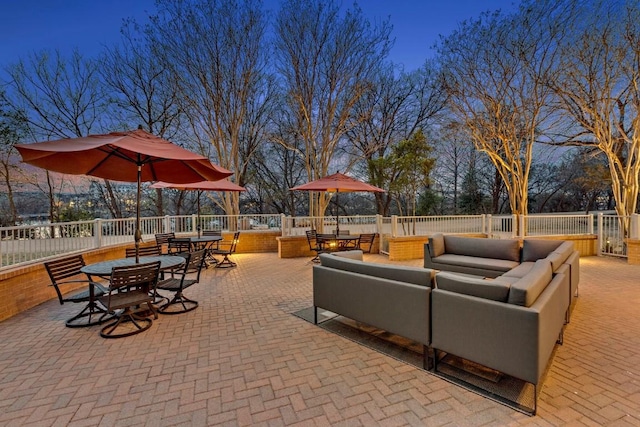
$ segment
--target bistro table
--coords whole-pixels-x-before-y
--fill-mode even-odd
[[[95,263],[86,265],[81,268],[82,272],[90,276],[109,277],[113,268],[114,267],[135,265],[136,261],[135,257],[130,257]],[[139,263],[148,263],[158,261],[160,261],[160,269],[161,271],[173,269],[181,265],[185,262],[185,258],[180,256],[163,255],[159,256],[144,256],[139,258]]]
[[[212,255],[212,250],[215,243],[217,249],[217,243],[224,238],[220,235],[203,235],[199,237],[196,236],[190,237],[192,247],[196,250],[205,250],[205,262],[207,269],[210,264],[218,264],[219,261]]]
[[[342,235],[344,234],[335,235],[319,234],[317,237],[318,242],[328,251],[337,251],[355,249],[357,245],[357,241],[360,236],[358,235]]]
[[[136,264],[135,256],[134,257],[124,258],[100,262],[82,266],[81,271],[89,276],[96,276],[108,279],[111,275],[113,267],[128,266],[132,266]],[[163,255],[159,256],[147,256],[139,257],[139,263],[142,264],[160,261],[160,271],[171,270],[185,263],[185,258],[181,256]],[[166,298],[161,295],[154,289],[152,292],[155,304]],[[139,314],[143,316],[151,314],[146,310],[142,310]]]

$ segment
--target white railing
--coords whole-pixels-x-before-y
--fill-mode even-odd
[[[631,227],[632,223],[631,221],[632,217],[628,216],[608,215],[599,214],[597,222],[598,242],[598,255],[605,255],[623,257],[627,256],[626,238],[629,237],[629,233],[631,229],[637,227]]]
[[[528,236],[541,235],[594,234],[594,219],[593,215],[530,215],[521,217],[522,229],[525,230],[524,235]]]
[[[383,217],[379,215],[343,216],[339,218],[341,232],[347,230],[352,234],[379,233],[382,252],[388,252],[388,238],[407,236],[427,236],[437,232],[452,233],[484,234],[493,238],[522,237],[528,235],[573,235],[594,233],[593,215],[531,215],[519,218],[513,215],[484,215],[430,216],[415,217],[403,216]],[[118,244],[132,243],[135,226],[135,218],[127,218],[25,226],[0,228],[0,267],[28,262],[69,252],[82,251]],[[276,214],[227,216],[223,215],[202,215],[189,215],[141,218],[141,229],[144,241],[154,241],[156,233],[196,234],[199,225],[201,230],[235,231],[240,230],[281,230],[282,236],[300,236],[312,228],[330,234],[336,229],[336,218],[332,216],[318,217],[292,217]],[[625,256],[626,248],[624,240],[629,229],[629,219],[625,227],[618,216],[599,216],[598,232],[600,253]],[[640,216],[634,223],[640,235]],[[516,235],[516,229],[523,230],[520,235]]]
[[[334,233],[336,229],[336,218],[328,216],[322,217],[312,217],[308,216],[302,217],[292,217],[282,215],[282,232],[283,236],[291,236],[304,235],[307,230],[314,229],[322,233]],[[380,228],[378,223],[383,217],[376,215],[370,215],[368,216],[344,216],[339,217],[339,229],[343,232],[349,231],[350,234],[374,233],[379,233]]]
[[[54,256],[58,254],[89,250],[111,245],[132,243],[135,229],[135,218],[126,218],[122,219],[99,219],[88,221],[8,227],[0,228],[0,267],[12,266]],[[203,229],[214,229],[223,231],[280,229],[281,215],[241,215],[235,216],[213,215],[201,215],[200,220]],[[150,217],[141,218],[141,229],[143,241],[155,241],[155,233],[174,232],[178,234],[195,234],[197,229],[197,215],[184,215],[180,216]]]
[[[486,219],[484,215],[458,215],[456,216],[422,216],[418,217],[406,216],[392,216],[392,237],[429,235],[435,233],[484,233],[486,229]]]

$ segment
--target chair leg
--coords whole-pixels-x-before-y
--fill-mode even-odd
[[[185,296],[182,292],[177,292],[173,298],[168,302],[159,308],[158,311],[162,314],[172,315],[175,314],[179,314],[191,311],[198,307],[198,302],[190,299]],[[168,310],[174,306],[180,306],[183,308],[176,310]]]
[[[223,260],[214,266],[217,268],[226,268],[235,267],[238,265],[237,264],[229,259],[229,255],[225,253]]]
[[[86,327],[101,324],[113,318],[113,316],[101,306],[95,302],[89,302],[83,309],[83,310],[74,316],[68,319],[65,323],[66,327],[73,328]]]
[[[147,317],[142,317],[138,315],[129,308],[128,308],[118,316],[115,321],[105,326],[101,329],[100,334],[103,338],[118,338],[130,336],[139,333],[143,332],[150,328],[153,322],[153,320]],[[116,332],[119,327],[126,330],[123,332]],[[155,310],[151,309],[155,313]]]

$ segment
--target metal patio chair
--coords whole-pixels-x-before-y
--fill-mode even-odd
[[[98,304],[98,298],[104,295],[108,290],[101,284],[91,280],[88,276],[81,272],[81,268],[85,266],[83,255],[79,254],[52,261],[43,263],[51,281],[51,286],[53,286],[57,294],[61,306],[66,302],[79,303],[86,303],[84,308],[76,315],[66,320],[65,325],[72,328],[77,327],[83,327],[96,325],[110,319],[108,311]],[[86,283],[87,287],[81,291],[69,294],[63,294],[61,287],[72,284],[77,284],[80,283]]]

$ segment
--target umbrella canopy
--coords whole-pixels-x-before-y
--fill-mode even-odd
[[[185,183],[206,180],[218,180],[233,175],[231,171],[212,164],[208,159],[140,129],[131,131],[119,132],[28,144],[15,145],[22,157],[23,162],[49,170],[66,174],[87,175],[111,180],[137,183],[136,226],[135,236],[136,254],[136,261],[141,238],[140,225],[140,204],[141,182],[164,180]]]
[[[332,192],[336,192],[336,204],[338,201],[338,194],[341,192],[385,192],[385,190],[380,188],[358,180],[339,172],[292,188],[289,190],[317,191]],[[336,230],[339,234],[339,215],[337,210],[336,213]]]
[[[154,188],[169,188],[181,190],[198,190],[197,199],[197,216],[198,214],[197,227],[198,237],[200,237],[200,196],[203,191],[218,191],[222,192],[227,191],[232,191],[236,192],[245,191],[245,188],[225,179],[221,180],[215,181],[205,181],[183,184],[164,182],[156,182],[149,187]]]
[[[205,180],[218,180],[230,176],[232,172],[213,164],[206,158],[176,145],[143,130],[137,130],[113,133],[29,144],[20,144],[16,146],[24,162],[49,170],[66,174],[87,175],[116,181],[131,182],[168,181],[180,183],[187,183]],[[139,178],[137,166],[143,166]]]
[[[290,190],[320,191],[331,192],[385,192],[385,190],[380,188],[358,180],[357,180],[339,172],[292,188]]]

